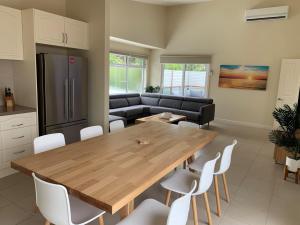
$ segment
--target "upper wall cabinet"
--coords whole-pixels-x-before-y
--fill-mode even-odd
[[[58,46],[65,46],[65,34],[64,17],[49,13],[40,11],[38,10],[34,10],[34,17],[35,39],[38,44],[39,43]]]
[[[88,49],[88,25],[87,23],[71,19],[42,11],[38,10],[34,10],[35,41],[37,43],[58,46],[73,48],[80,49]]]
[[[23,59],[23,50],[22,29],[22,20],[21,11],[19,10],[14,9],[2,6],[0,6],[0,28],[1,32],[0,37],[0,59],[21,60]]]

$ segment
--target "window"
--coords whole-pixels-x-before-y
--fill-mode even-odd
[[[145,86],[147,66],[147,60],[146,58],[127,55],[112,53],[110,53],[110,85],[109,90],[110,94],[125,93],[140,93],[144,91]]]
[[[163,64],[163,69],[162,90],[163,94],[196,97],[208,97],[208,87],[209,81],[208,83],[209,65],[207,64]]]

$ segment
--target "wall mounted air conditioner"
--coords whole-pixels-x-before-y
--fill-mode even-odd
[[[274,7],[268,8],[256,9],[246,10],[245,16],[245,20],[248,21],[266,20],[277,19],[287,19],[288,17],[289,10],[289,6],[283,6],[279,7]]]

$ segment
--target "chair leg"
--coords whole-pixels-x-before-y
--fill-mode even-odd
[[[100,225],[104,225],[104,220],[103,215],[99,217],[99,222],[98,220],[99,224]]]
[[[37,206],[35,202],[33,205],[33,211],[34,213],[38,213],[39,211],[38,207]]]
[[[284,180],[286,180],[288,176],[288,169],[286,165],[284,167]]]
[[[198,225],[198,216],[197,209],[196,196],[192,196],[192,205],[193,213],[194,225]]]
[[[166,206],[170,206],[169,205],[171,194],[171,192],[172,191],[168,190],[166,195],[166,199],[165,202]]]
[[[45,225],[51,225],[51,223],[50,222],[46,220],[45,223]]]
[[[206,210],[208,221],[208,225],[212,225],[212,221],[210,208],[208,198],[207,192],[204,193],[204,198]]]
[[[298,184],[299,172],[299,171],[298,169],[296,173],[295,171],[295,183]]]
[[[186,169],[187,167],[187,160],[185,160],[183,164],[183,169]]]
[[[224,187],[226,198],[226,200],[229,204],[230,200],[228,188],[227,181],[225,173],[222,174],[222,175]]]
[[[220,196],[219,191],[218,176],[216,175],[214,175],[214,184],[215,194],[216,200],[217,210],[217,214],[220,218],[221,214],[221,209]]]

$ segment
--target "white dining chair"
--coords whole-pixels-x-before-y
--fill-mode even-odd
[[[56,225],[84,225],[89,223],[97,219],[99,220],[99,225],[104,225],[103,216],[105,212],[83,201],[68,194],[67,190],[64,186],[55,184],[49,183],[40,179],[33,173],[32,174],[34,179],[36,196],[36,203],[42,215],[45,217],[46,221],[45,225],[55,224]]]
[[[230,167],[231,163],[232,153],[237,143],[237,140],[234,140],[232,144],[225,147],[221,159],[220,166],[218,171],[214,173],[214,186],[216,199],[217,211],[217,215],[221,217],[221,207],[219,189],[218,180],[218,176],[221,175],[223,180],[223,184],[225,192],[226,197],[226,201],[229,202],[230,200],[229,193],[226,176],[226,173]],[[195,171],[200,172],[203,170],[205,156],[199,158],[189,165],[189,168]]]
[[[210,209],[207,192],[211,185],[213,181],[213,176],[216,162],[220,157],[220,153],[218,153],[215,158],[211,160],[206,162],[204,166],[201,174],[196,174],[188,170],[180,169],[175,171],[175,172],[172,176],[161,183],[161,186],[167,190],[166,201],[166,205],[168,206],[170,201],[171,193],[174,192],[181,194],[186,193],[194,179],[199,180],[199,184],[197,189],[192,195],[192,201],[193,213],[194,225],[198,225],[198,217],[196,200],[196,196],[203,195],[205,203],[206,211],[207,216],[209,225],[212,225],[212,221]]]
[[[178,126],[183,127],[200,128],[200,125],[199,124],[187,121],[179,121],[178,124]]]
[[[124,124],[123,120],[117,120],[110,123],[110,132],[115,132],[124,128],[125,127]]]
[[[197,184],[195,180],[191,184],[192,189],[188,189],[188,193],[184,193],[184,196],[178,199],[174,202],[170,208],[167,206],[157,201],[152,199],[148,199],[142,202],[130,215],[116,225],[186,225],[188,218],[189,211],[190,207],[191,194],[195,191]]]
[[[103,135],[103,130],[102,126],[98,125],[99,126],[92,126],[81,129],[80,132],[81,141],[82,141],[92,138]]]
[[[66,145],[64,135],[61,133],[56,133],[52,134],[49,134],[34,138],[34,153],[36,154],[47,151],[57,148],[62,147]]]

